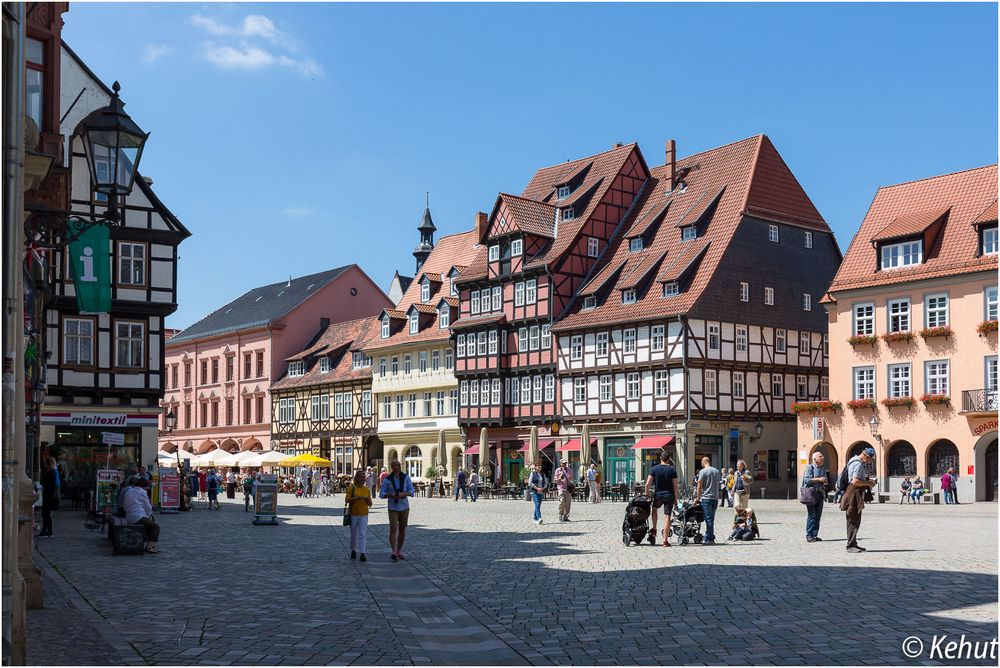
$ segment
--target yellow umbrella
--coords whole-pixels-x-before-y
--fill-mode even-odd
[[[330,460],[313,455],[308,453],[304,453],[281,461],[279,466],[287,466],[306,465],[324,467],[331,467],[332,463]]]

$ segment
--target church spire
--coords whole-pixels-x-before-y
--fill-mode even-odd
[[[436,230],[429,208],[429,193],[425,193],[425,208],[420,223],[417,227],[420,234],[420,240],[413,252],[414,257],[416,258],[416,273],[419,274],[424,263],[434,247],[434,241],[433,236]]]

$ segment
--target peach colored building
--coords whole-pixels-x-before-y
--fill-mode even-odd
[[[879,491],[897,503],[903,476],[916,476],[939,493],[941,475],[951,466],[958,472],[958,502],[997,500],[997,165],[991,166],[880,188],[824,300],[829,315],[830,399],[843,407],[835,410],[821,404],[799,404],[799,477],[812,452],[818,449],[826,453],[828,469],[837,473],[862,447],[875,447]]]
[[[392,305],[388,297],[356,264],[255,288],[167,340],[165,348],[165,395],[161,406],[177,415],[177,425],[173,432],[167,432],[161,418],[159,449],[171,452],[179,448],[199,453],[221,448],[231,452],[271,448],[271,401],[268,393],[271,383],[285,373],[286,359],[303,349],[320,326],[375,315]]]

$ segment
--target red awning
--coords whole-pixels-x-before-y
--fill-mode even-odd
[[[552,446],[556,441],[553,439],[542,439],[538,441],[538,447],[540,451]],[[530,442],[529,444],[525,444],[517,451],[522,452],[528,452],[530,447]]]
[[[479,454],[479,444],[468,446],[463,453],[463,455],[475,455]]]
[[[574,439],[571,439],[564,444],[556,447],[556,452],[578,452],[582,449],[579,437]],[[592,446],[596,445],[597,439],[593,437],[590,441],[590,445]]]
[[[633,447],[633,449],[660,449],[673,443],[675,437],[671,436],[647,436],[640,439]]]

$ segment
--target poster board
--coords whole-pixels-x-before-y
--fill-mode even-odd
[[[159,506],[161,512],[169,513],[178,512],[180,505],[180,496],[181,492],[180,477],[176,468],[160,468],[159,493]]]
[[[96,483],[96,504],[95,506],[97,514],[110,514],[115,510],[117,503],[117,498],[122,478],[121,471],[110,469],[97,470]]]
[[[764,450],[759,451],[755,451],[753,459],[753,474],[754,480],[765,481],[768,479],[768,451]]]
[[[252,524],[261,525],[278,525],[277,519],[278,483],[276,474],[262,474],[260,480],[257,481],[254,499],[254,510],[255,518]]]

